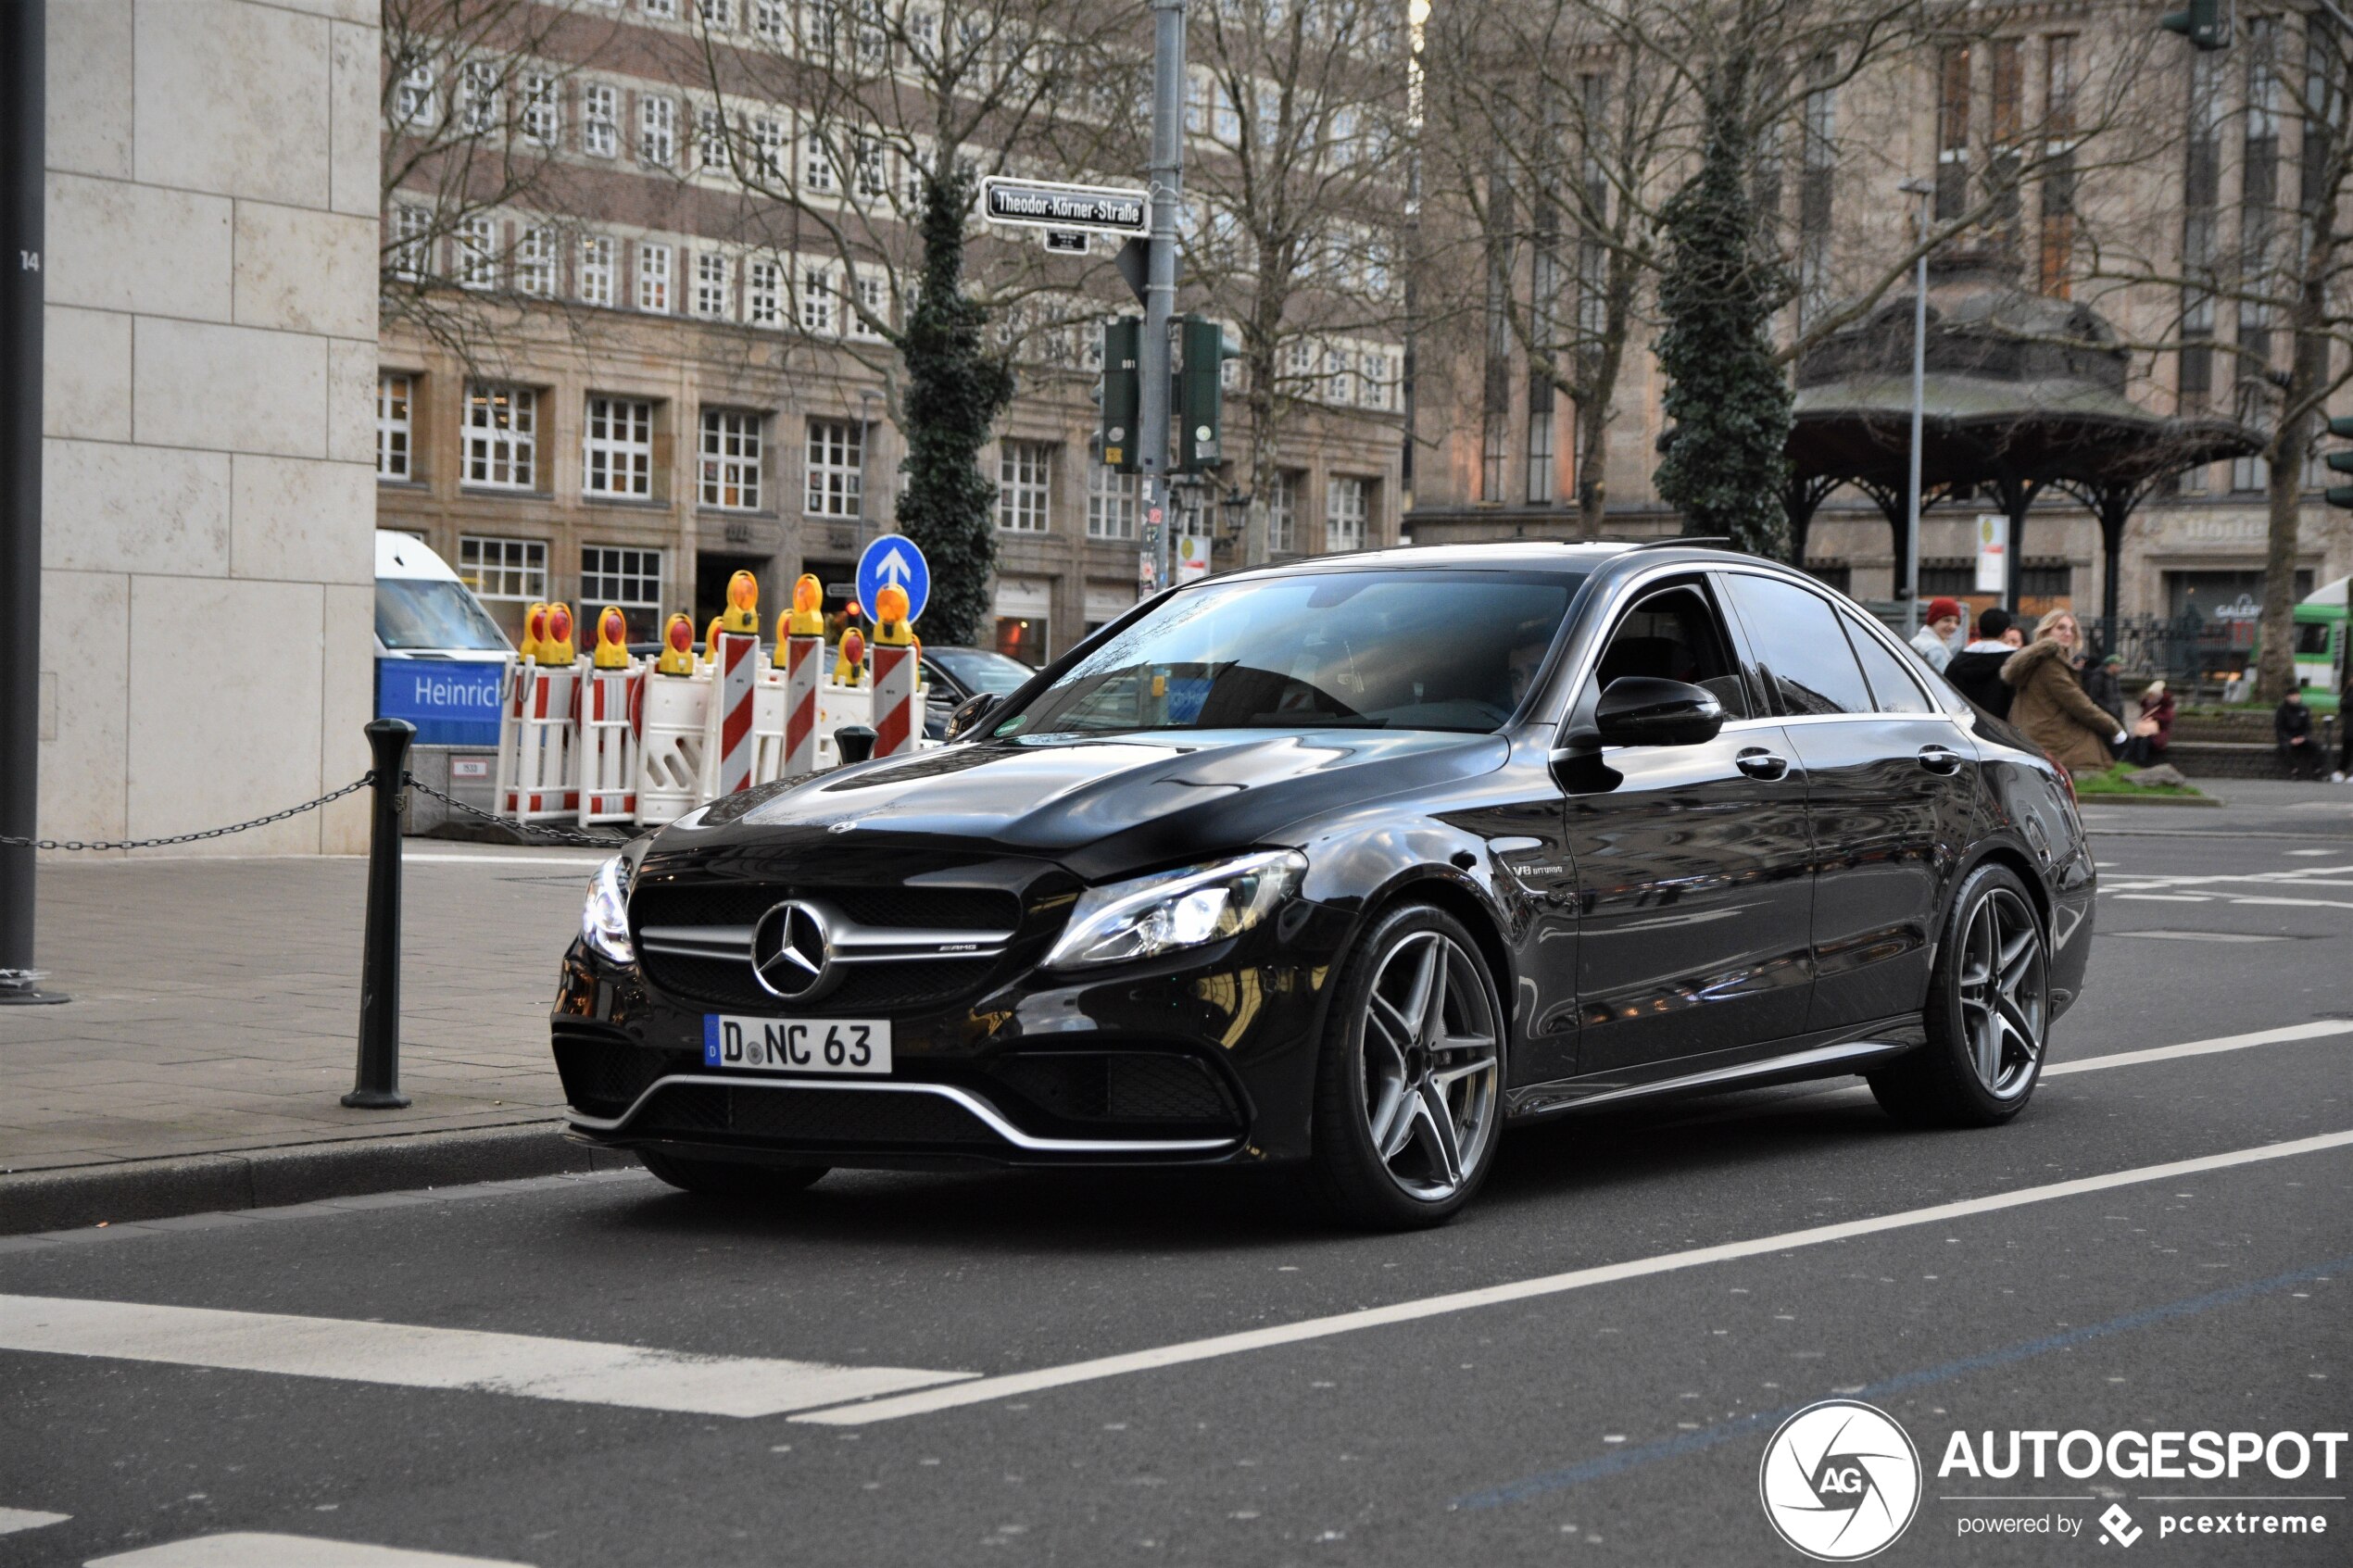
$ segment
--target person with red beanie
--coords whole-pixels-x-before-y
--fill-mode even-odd
[[[1942,674],[1965,640],[1963,608],[1957,600],[1948,596],[1939,596],[1930,601],[1922,626],[1913,638],[1911,646],[1932,669]]]

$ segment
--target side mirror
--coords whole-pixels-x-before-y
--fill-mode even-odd
[[[1721,702],[1705,688],[1681,682],[1645,676],[1625,676],[1612,682],[1601,696],[1595,710],[1595,726],[1601,740],[1607,745],[1695,745],[1714,739],[1719,732],[1725,717]]]
[[[992,694],[983,693],[971,697],[955,709],[948,720],[945,739],[951,741],[961,737],[975,727],[999,706],[1001,698]]]

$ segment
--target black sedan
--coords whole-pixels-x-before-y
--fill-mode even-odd
[[[554,1049],[578,1137],[638,1150],[656,1175],[692,1191],[762,1196],[805,1186],[830,1166],[1292,1162],[1347,1220],[1384,1227],[1441,1222],[1478,1189],[1504,1125],[1655,1096],[1862,1073],[1889,1113],[1914,1124],[1996,1125],[2021,1110],[2087,965],[2095,873],[2067,781],[2026,739],[1971,708],[1851,601],[1773,563],[1670,540],[1658,546],[1524,544],[1368,554],[1217,578],[1164,595],[1088,638],[1007,696],[966,704],[947,747],[727,797],[639,842],[598,872],[553,1013]]]

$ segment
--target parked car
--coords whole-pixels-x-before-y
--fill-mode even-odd
[[[842,1165],[1294,1163],[1348,1220],[1375,1227],[1430,1224],[1455,1213],[1487,1177],[1504,1127],[1646,1098],[1859,1073],[1900,1121],[1986,1127],[2015,1117],[2034,1090],[2053,1025],[2083,984],[2095,876],[2068,781],[2015,732],[1974,711],[1853,602],[1780,565],[1672,540],[1655,546],[1521,543],[1339,557],[1205,581],[1155,599],[1052,663],[1013,697],[965,713],[950,746],[729,797],[635,844],[598,872],[553,1012],[553,1049],[580,1137],[639,1150],[657,1176],[695,1192],[774,1197]]]

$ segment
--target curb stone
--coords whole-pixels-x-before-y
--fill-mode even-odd
[[[635,1157],[572,1142],[557,1120],[497,1128],[370,1137],[239,1151],[0,1174],[0,1236],[66,1230],[100,1223],[174,1218],[199,1213],[271,1207],[440,1185],[451,1185],[635,1166]]]

